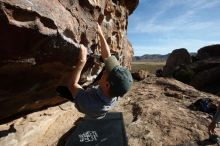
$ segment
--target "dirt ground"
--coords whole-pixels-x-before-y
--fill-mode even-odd
[[[207,131],[207,127],[211,120],[211,116],[205,112],[191,110],[189,106],[197,100],[201,98],[209,98],[213,100],[216,105],[219,97],[206,93],[198,91],[192,87],[172,79],[166,78],[158,78],[153,75],[140,82],[134,82],[132,90],[123,97],[119,101],[112,111],[122,112],[124,120],[129,146],[179,146],[216,145],[207,140],[209,136]],[[43,146],[47,145],[52,146],[57,144],[62,145],[63,139],[69,133],[67,133],[70,129],[75,127],[75,122],[84,115],[76,110],[73,103],[68,102],[58,106],[49,108],[45,110],[36,112],[22,117],[5,124],[0,125],[0,146],[30,146],[34,145]],[[220,135],[220,129],[216,132]]]

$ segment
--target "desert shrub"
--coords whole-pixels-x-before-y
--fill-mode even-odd
[[[174,75],[174,78],[182,82],[187,84],[191,82],[192,79],[194,74],[193,70],[192,70],[189,68],[181,68],[175,71],[173,77]]]
[[[156,72],[156,76],[159,77],[163,77],[163,70],[161,69],[157,69]]]

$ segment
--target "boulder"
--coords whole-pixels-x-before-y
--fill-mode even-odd
[[[173,73],[179,65],[188,64],[190,64],[192,61],[190,55],[186,49],[184,48],[179,48],[181,49],[176,49],[173,51],[172,52],[168,58],[166,62],[166,64],[163,69],[163,75],[165,76],[169,76],[173,74]]]
[[[56,86],[67,82],[71,73],[72,69],[77,62],[79,51],[78,47],[80,43],[84,44],[88,49],[88,60],[83,71],[80,81],[81,85],[89,85],[97,76],[103,67],[99,62],[96,56],[100,56],[99,40],[96,32],[97,28],[97,22],[100,23],[106,39],[111,48],[111,52],[117,57],[122,65],[130,67],[130,63],[133,53],[133,49],[126,36],[128,21],[128,17],[135,9],[140,0],[131,0],[133,1],[124,0],[120,1],[116,0],[109,1],[105,0],[101,1],[93,0],[73,0],[75,1],[61,0],[57,1],[45,0],[38,1],[34,0],[0,0],[0,40],[1,44],[0,65],[0,119],[4,119],[11,116],[24,112],[28,112],[59,104],[65,102],[64,98],[57,97],[55,91]]]
[[[191,63],[193,64],[187,65],[196,73],[198,73],[205,70],[208,70],[217,66],[220,65],[220,57],[212,57],[205,59],[196,61],[196,62]]]
[[[143,70],[139,70],[136,72],[132,73],[133,80],[134,79],[138,81],[144,80],[149,74],[147,71]]]
[[[196,57],[200,60],[209,59],[207,58],[214,57],[220,57],[220,44],[216,44],[214,45],[205,46],[205,47],[199,49]]]
[[[220,95],[219,93],[220,87],[220,75],[219,77],[220,71],[220,63],[218,66],[210,68],[211,69],[204,70],[199,72],[195,75],[194,76],[191,82],[191,85],[198,89],[209,92],[213,93],[217,95]]]
[[[190,68],[194,71],[194,75],[190,83],[189,84],[200,90],[212,93],[218,95],[220,95],[220,80],[219,75],[220,69],[219,71],[220,61],[220,57],[212,56],[209,57],[209,58],[198,60],[187,66]]]

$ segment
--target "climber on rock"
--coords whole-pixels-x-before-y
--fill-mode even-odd
[[[81,72],[87,60],[87,50],[84,45],[80,45],[79,61],[74,69],[68,85],[68,88],[72,96],[67,98],[74,102],[77,109],[86,115],[86,117],[98,119],[104,117],[110,108],[115,104],[119,97],[123,96],[131,87],[133,80],[130,72],[124,67],[120,66],[115,56],[111,56],[109,45],[107,44],[100,26],[97,23],[98,27],[98,34],[100,39],[101,55],[105,65],[105,69],[100,80],[98,82],[97,86],[87,90],[85,90],[78,84],[81,74]],[[62,92],[58,87],[57,91]]]
[[[210,136],[211,137],[216,139],[217,137],[218,139],[219,141],[220,139],[218,135],[216,135],[216,131],[215,130],[216,126],[218,123],[219,121],[220,123],[220,105],[219,103],[217,110],[217,111],[214,116],[211,122],[208,127],[208,132]]]

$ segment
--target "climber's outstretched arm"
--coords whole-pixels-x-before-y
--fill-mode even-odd
[[[87,47],[86,49],[84,45],[80,45],[79,61],[78,62],[72,73],[71,78],[68,84],[68,87],[71,92],[73,97],[75,97],[78,91],[83,89],[79,84],[79,82],[78,84],[81,74],[82,70],[86,63],[87,59]]]
[[[106,39],[105,39],[101,28],[99,24],[97,22],[98,28],[98,32],[97,30],[100,39],[101,47],[101,55],[103,60],[104,60],[110,56],[111,56],[109,45],[107,43]]]

